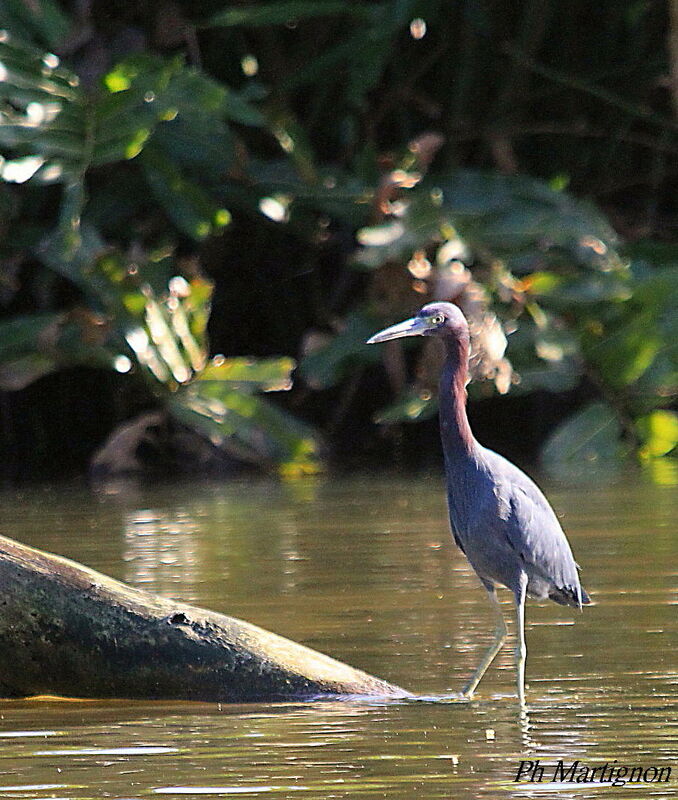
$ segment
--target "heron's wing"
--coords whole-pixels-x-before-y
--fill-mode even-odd
[[[510,546],[516,551],[523,562],[534,570],[538,576],[547,581],[554,589],[553,599],[581,605],[582,595],[577,569],[569,543],[551,506],[536,485],[521,473],[523,481],[513,482],[507,492],[502,492],[506,513],[505,530]]]
[[[451,524],[451,529],[454,540],[458,548],[466,555],[466,551],[462,542],[456,530],[454,524]]]

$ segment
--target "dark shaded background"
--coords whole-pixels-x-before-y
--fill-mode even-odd
[[[628,242],[646,238],[673,247],[678,231],[676,200],[678,128],[672,97],[672,65],[667,43],[671,30],[667,3],[620,0],[594,5],[585,0],[428,2],[404,4],[407,19],[425,18],[427,35],[416,41],[405,24],[376,26],[366,39],[359,38],[369,25],[341,16],[307,17],[309,5],[283,25],[204,27],[201,22],[220,11],[254,5],[222,2],[120,2],[81,0],[60,5],[80,23],[58,53],[92,86],[121,57],[133,52],[178,53],[230,87],[260,91],[270,115],[295,121],[317,162],[377,180],[417,134],[434,129],[445,137],[431,170],[441,172],[459,166],[481,167],[503,173],[524,173],[552,181],[598,204]],[[347,220],[333,220],[322,242],[305,235],[303,229],[286,230],[233,208],[234,221],[222,235],[197,244],[185,238],[179,246],[187,258],[197,258],[216,285],[209,330],[213,353],[298,356],[305,333],[312,328],[329,329],[329,320],[346,312],[365,292],[368,278],[347,264],[356,232]],[[155,403],[132,379],[98,370],[72,369],[44,378],[16,393],[0,393],[0,465],[5,479],[61,477],[83,473],[92,454],[117,424]],[[436,421],[381,430],[372,423],[372,413],[389,401],[390,391],[383,369],[364,370],[350,399],[341,388],[314,393],[302,385],[276,400],[323,431],[331,464],[347,468],[384,464],[404,468],[428,466],[440,460]],[[572,392],[556,395],[543,391],[520,397],[497,397],[473,403],[469,414],[480,441],[523,463],[535,462],[540,444],[555,425],[596,392],[585,382]],[[63,308],[73,301],[72,288],[56,277],[49,286],[34,283],[35,267],[28,261],[17,266],[5,261],[0,294],[2,316],[36,308]],[[100,169],[91,182],[133,188],[133,169],[118,167]],[[270,134],[248,132],[248,153],[264,159],[277,151]],[[53,216],[60,198],[56,187],[35,198],[32,214]],[[243,76],[240,60],[251,53],[260,63],[255,82]],[[134,212],[139,219],[153,213],[152,200],[139,191]],[[377,14],[397,6],[396,2],[364,3]],[[135,234],[122,228],[108,231],[124,242]]]

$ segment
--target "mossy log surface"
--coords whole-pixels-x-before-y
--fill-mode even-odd
[[[390,697],[408,697],[408,692],[315,651],[243,621],[225,615],[150,595],[67,559],[31,548],[0,536],[0,696],[8,698],[47,694],[75,697],[171,699],[229,702],[279,701],[355,695]]]

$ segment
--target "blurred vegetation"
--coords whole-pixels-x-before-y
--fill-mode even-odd
[[[624,0],[594,8],[584,2],[433,1],[225,3],[221,0],[127,4],[85,0],[5,0],[0,8],[0,404],[3,449],[21,459],[16,430],[29,424],[57,428],[76,406],[63,399],[88,392],[90,370],[105,375],[87,413],[114,407],[89,446],[89,455],[111,435],[93,463],[113,471],[138,467],[134,452],[148,437],[148,427],[193,432],[228,460],[295,474],[315,470],[324,454],[350,449],[353,459],[371,452],[362,422],[371,416],[385,429],[435,417],[439,354],[434,342],[369,349],[363,342],[375,329],[409,315],[430,298],[455,300],[469,317],[474,342],[472,400],[504,395],[541,398],[538,413],[566,398],[569,416],[542,441],[543,463],[556,472],[580,470],[583,463],[614,467],[634,452],[659,480],[675,480],[678,431],[678,226],[677,221],[678,69],[667,46],[668,10],[664,3]],[[35,462],[58,460],[37,434],[27,447]],[[288,355],[299,357],[294,390],[274,403],[259,393],[290,388],[295,363]],[[33,385],[41,390],[37,413],[22,407]]]

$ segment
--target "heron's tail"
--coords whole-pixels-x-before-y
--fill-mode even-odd
[[[550,599],[559,604],[572,607],[579,608],[592,602],[586,591],[581,587],[556,587],[554,586],[550,588],[548,595]]]

